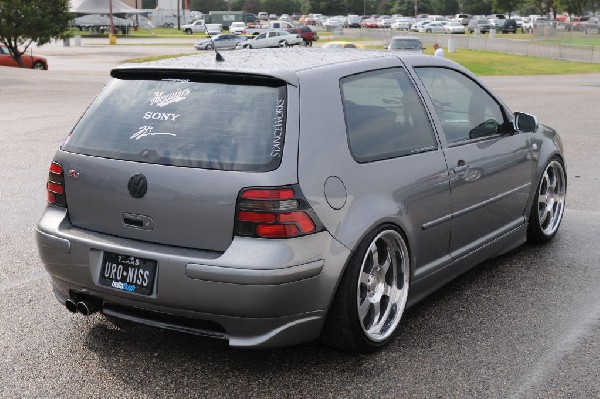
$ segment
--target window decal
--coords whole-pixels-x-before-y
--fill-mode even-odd
[[[138,140],[144,137],[148,136],[161,135],[166,135],[175,136],[177,135],[173,133],[161,132],[153,132],[151,131],[155,128],[152,126],[141,126],[138,131],[131,136],[130,139],[133,140],[133,139]]]
[[[155,92],[154,97],[150,102],[151,105],[155,105],[158,107],[163,107],[172,103],[179,102],[187,98],[190,93],[190,89],[181,90],[168,94],[163,93],[165,92]]]

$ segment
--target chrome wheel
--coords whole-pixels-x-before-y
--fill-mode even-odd
[[[537,196],[537,211],[540,229],[545,236],[551,236],[555,233],[559,226],[564,212],[564,208],[566,192],[566,176],[562,164],[556,160],[552,160],[547,166],[542,176],[539,186]]]
[[[407,247],[401,235],[396,230],[384,230],[375,237],[368,248],[363,258],[358,277],[357,292],[357,307],[359,323],[366,337],[371,341],[378,342],[386,340],[395,330],[402,316],[407,299],[409,280],[409,256]]]

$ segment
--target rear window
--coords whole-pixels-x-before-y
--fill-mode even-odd
[[[286,90],[283,83],[270,86],[246,84],[228,84],[220,82],[196,82],[184,80],[123,80],[113,79],[96,99],[76,126],[62,147],[64,151],[114,159],[177,166],[225,170],[262,172],[276,169],[280,163],[284,144],[286,117]]]

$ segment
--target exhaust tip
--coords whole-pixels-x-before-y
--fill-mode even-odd
[[[72,313],[77,313],[78,311],[78,307],[76,303],[71,299],[67,299],[65,303],[65,307]]]
[[[76,304],[76,309],[82,314],[86,316],[88,316],[92,314],[98,310],[98,306],[95,304],[91,302],[85,301],[81,301]]]

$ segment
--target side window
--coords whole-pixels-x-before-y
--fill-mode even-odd
[[[415,89],[402,68],[395,68],[363,73],[343,78],[340,82],[349,146],[353,157],[359,162],[368,162],[437,149],[437,143],[428,117]]]
[[[263,39],[267,37],[267,33],[262,33],[258,35],[257,39]]]
[[[505,118],[500,106],[486,91],[472,80],[457,71],[436,67],[419,67],[416,71],[424,85],[433,102],[436,111],[441,121],[448,145],[458,144],[462,142],[493,136],[510,130],[510,125]]]

